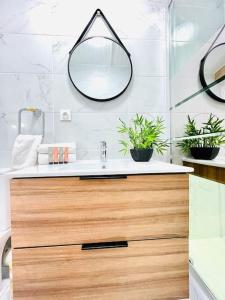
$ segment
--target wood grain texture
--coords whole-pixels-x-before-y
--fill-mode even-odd
[[[221,78],[221,77],[225,75],[225,66],[222,67],[218,70],[215,72],[215,80],[217,80]]]
[[[202,165],[197,163],[183,162],[184,165],[190,167],[194,168],[194,173],[191,174],[198,176],[211,180],[215,181],[219,183],[225,184],[225,168],[224,168],[213,166]]]
[[[23,249],[13,249],[13,276],[14,300],[103,300],[170,300],[188,298],[188,245],[187,239],[175,239],[153,240],[133,242],[129,242],[129,248],[106,249],[86,251],[82,251],[80,246],[75,246]]]
[[[164,237],[186,237],[188,233],[188,175],[180,174],[178,175],[162,175],[130,176],[126,179],[107,180],[90,180],[84,181],[77,178],[50,178],[28,179],[14,179],[11,183],[12,215],[12,237],[13,247],[24,247],[54,245],[77,244],[92,242],[123,240],[137,240]]]

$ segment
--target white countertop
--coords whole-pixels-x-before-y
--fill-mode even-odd
[[[102,163],[100,161],[88,160],[84,160],[80,161],[77,161],[73,163],[61,165],[41,165],[11,172],[6,174],[11,178],[20,178],[43,177],[56,177],[73,176],[112,175],[142,174],[147,174],[186,173],[193,172],[193,169],[188,167],[151,160],[150,162],[135,162],[131,160],[110,160],[105,164],[105,168],[102,167]]]
[[[0,175],[3,175],[13,170],[10,168],[0,168]]]
[[[190,158],[183,157],[185,158],[181,159],[185,162],[195,163],[198,164],[212,166],[223,168],[225,168],[225,159],[221,158],[217,158],[213,160],[202,160]]]

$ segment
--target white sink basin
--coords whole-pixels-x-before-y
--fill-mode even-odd
[[[33,167],[28,168],[21,170],[16,171],[9,173],[9,176],[14,178],[31,177],[46,177],[69,176],[83,176],[100,175],[139,174],[143,174],[178,173],[184,173],[193,172],[192,168],[185,167],[177,165],[156,161],[151,160],[150,162],[135,162],[131,160],[110,160],[105,163],[101,163],[100,161],[92,160],[84,160],[78,161],[69,164],[55,165],[44,165]]]

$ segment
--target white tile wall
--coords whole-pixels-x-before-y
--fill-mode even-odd
[[[0,41],[1,45],[0,50],[0,58],[1,56],[0,65],[0,72],[3,73],[51,73],[52,66],[51,59],[51,48],[50,39],[45,36],[35,35],[13,34],[2,34],[0,37]]]
[[[51,100],[50,96],[52,81],[51,75],[43,74],[34,74],[14,73],[6,74],[0,73],[0,110],[7,113],[17,113],[21,107],[32,106],[37,106],[45,111],[51,112],[53,109],[53,103]]]
[[[119,137],[116,128],[118,124],[118,118],[129,119],[131,114],[138,112],[156,115],[161,113],[166,120],[166,127],[169,128],[169,117],[166,85],[167,87],[166,56],[166,19],[167,1],[163,0],[122,0],[84,0],[80,1],[68,0],[22,0],[18,1],[10,0],[1,0],[0,6],[0,140],[5,142],[0,142],[0,166],[6,166],[10,161],[10,152],[17,133],[17,113],[20,108],[27,106],[37,106],[46,112],[46,141],[71,141],[76,140],[78,144],[78,158],[98,158],[99,153],[98,144],[100,140],[105,139],[109,145],[109,156],[113,158],[120,157],[118,141]],[[119,98],[113,101],[104,103],[93,102],[80,95],[74,88],[68,79],[67,70],[68,53],[94,12],[98,8],[102,9],[109,21],[131,53],[134,70],[134,76],[131,84],[126,92]],[[59,121],[59,111],[63,108],[72,109],[72,122],[66,123]],[[95,34],[100,30],[97,22],[91,30],[90,34]],[[167,153],[162,159],[169,159]],[[165,135],[169,139],[169,129]],[[23,124],[27,128],[28,124]]]
[[[1,32],[10,33],[24,33],[39,34],[43,34],[50,31],[51,21],[50,23],[51,7],[52,1],[45,0],[45,1],[34,0],[30,1],[24,0],[17,1],[11,0],[1,0],[1,7],[0,14],[1,12],[0,23],[0,28]]]
[[[124,44],[132,55],[132,59],[134,71],[135,74],[141,76],[166,76],[166,50],[165,52],[166,46],[166,41],[157,40],[133,39],[126,39],[128,40],[123,40]]]

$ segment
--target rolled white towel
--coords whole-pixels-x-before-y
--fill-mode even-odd
[[[41,165],[45,165],[49,164],[49,155],[47,154],[43,154],[39,153],[38,156],[38,164]],[[76,161],[76,155],[74,154],[69,154],[68,157],[69,161],[67,162],[71,163]]]
[[[51,144],[40,144],[38,148],[38,153],[43,154],[48,154],[48,148],[59,147],[68,148],[68,153],[72,154],[73,152],[75,155],[76,151],[76,143],[53,143]]]
[[[22,169],[27,167],[36,165],[37,161],[37,149],[40,144],[42,140],[42,136],[40,135],[18,135],[14,143],[14,144],[12,152],[12,167],[15,169]]]
[[[6,254],[3,255],[2,264],[4,266],[6,266],[10,268],[11,271],[12,267],[12,250],[10,250],[12,249],[8,250]]]

